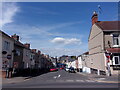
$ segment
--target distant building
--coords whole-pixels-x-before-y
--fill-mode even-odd
[[[52,64],[56,67],[57,66],[56,63],[56,58],[52,57],[50,57]]]
[[[92,63],[88,66],[91,68],[91,73],[95,73],[100,75],[101,74],[106,73],[108,75],[114,74],[118,74],[118,73],[120,69],[120,24],[119,26],[120,22],[120,21],[98,21],[98,15],[95,11],[92,17],[92,25],[90,33],[88,42],[89,46],[89,58]]]
[[[90,62],[89,57],[89,52],[87,52],[83,53],[83,54],[78,56],[78,62],[77,60],[78,64],[78,68],[80,72],[91,73],[91,71],[90,64],[93,62]]]
[[[72,66],[72,67],[76,68],[76,63],[75,65],[76,60],[76,56],[70,56],[64,55],[60,57],[59,58],[59,62],[67,65],[68,68]]]

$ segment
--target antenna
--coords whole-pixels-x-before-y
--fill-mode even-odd
[[[102,9],[100,5],[98,5],[98,14],[101,14],[102,13]]]
[[[20,37],[20,42],[22,39],[22,37]]]

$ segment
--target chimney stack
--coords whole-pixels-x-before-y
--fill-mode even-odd
[[[37,50],[36,49],[32,49],[32,52],[35,53],[36,53]]]
[[[27,43],[23,45],[27,48],[30,49],[30,45],[31,44]]]
[[[39,56],[41,53],[41,51],[39,49],[38,52]]]
[[[19,36],[15,34],[11,36],[14,40],[19,41]]]
[[[92,21],[92,25],[94,25],[97,21],[98,23],[98,15],[95,10],[93,13],[92,19],[91,17]]]

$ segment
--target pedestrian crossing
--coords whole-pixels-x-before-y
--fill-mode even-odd
[[[74,82],[78,83],[76,82],[81,83],[87,82],[90,83],[98,82],[97,81],[91,80],[76,80],[69,79],[65,80],[47,80],[47,82],[68,82],[68,83],[72,82],[70,83]]]

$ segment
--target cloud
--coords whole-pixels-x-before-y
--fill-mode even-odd
[[[44,38],[48,38],[54,36],[55,37],[56,36],[67,37],[71,37],[82,36],[80,34],[72,33],[60,33],[59,34],[58,29],[70,26],[81,22],[75,21],[77,22],[68,22],[51,25],[50,23],[50,25],[40,26],[39,27],[35,26],[30,26],[26,24],[27,25],[21,25],[23,24],[19,25],[14,25],[16,24],[12,25],[7,25],[3,27],[4,30],[8,30],[5,32],[11,33],[12,31],[13,35],[15,33],[20,35],[23,39],[27,39],[31,40],[32,37],[33,39],[33,35],[38,36]],[[54,32],[50,32],[53,30],[56,30]]]
[[[66,38],[68,39],[60,37],[57,37],[52,40],[50,41],[53,43],[62,44],[67,45],[72,44],[76,44],[80,45],[81,44],[81,40],[76,38],[68,38],[70,39]]]
[[[58,56],[67,55],[72,55],[70,56],[74,55],[77,56],[81,54],[82,53],[84,52],[80,49],[72,49],[58,48],[41,48],[39,49],[43,52],[42,53],[46,54],[50,54],[48,55],[55,57],[56,56],[60,57]]]
[[[15,4],[17,3],[8,3],[4,2],[3,4],[2,2],[2,18],[0,18],[0,25],[1,27],[9,23],[12,23],[13,22],[13,18],[19,10],[19,7]]]

